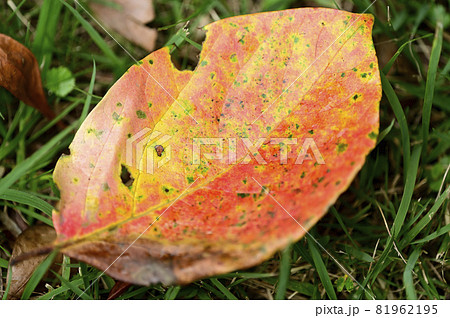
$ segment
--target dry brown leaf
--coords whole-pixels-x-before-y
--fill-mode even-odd
[[[12,261],[18,256],[31,251],[35,250],[52,243],[56,237],[56,234],[54,229],[46,225],[36,225],[30,227],[20,234],[15,243],[11,258]],[[20,299],[20,298],[27,283],[34,271],[45,258],[48,255],[37,256],[28,258],[11,266],[8,275],[7,281],[9,281],[11,274],[11,282],[8,299]]]
[[[110,0],[122,7],[123,13],[135,20],[143,24],[145,24],[153,20],[155,15],[154,12],[153,4],[152,0]]]
[[[44,116],[50,119],[54,118],[55,114],[50,108],[48,104],[43,90],[39,68],[37,61],[32,52],[20,43],[8,36],[0,33],[0,86],[2,86],[12,93],[16,97],[28,105],[33,107],[40,111]]]
[[[120,9],[113,8],[109,6],[103,5],[96,3],[91,3],[90,6],[99,20],[100,20],[108,27],[125,37],[125,38],[148,51],[153,51],[157,35],[156,29],[146,27],[145,24],[153,20],[154,16],[153,4],[151,0],[110,0],[110,2],[118,5]]]

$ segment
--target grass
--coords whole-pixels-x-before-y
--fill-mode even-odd
[[[448,95],[450,64],[450,34],[445,31],[449,25],[450,15],[438,1],[386,1],[379,0],[369,10],[376,18],[373,34],[382,73],[383,98],[380,105],[380,133],[377,146],[368,157],[364,166],[350,187],[330,209],[328,213],[310,232],[361,285],[351,280],[332,259],[311,240],[304,238],[260,265],[252,268],[198,281],[185,286],[132,286],[118,299],[373,299],[447,299],[449,294],[449,178],[443,176],[450,163],[450,99]],[[0,90],[0,210],[19,215],[27,224],[44,223],[51,225],[51,207],[57,203],[59,194],[51,176],[56,160],[67,150],[76,130],[92,108],[133,61],[88,15],[71,1],[45,0],[41,6],[29,1],[14,1],[15,9],[3,1],[0,6],[0,32],[11,36],[32,49],[41,65],[45,84],[48,69],[60,66],[68,68],[76,79],[76,87],[67,97],[49,96],[49,102],[69,126],[61,132],[55,127],[56,119],[50,122],[44,119],[33,109],[19,102],[4,90]],[[154,1],[158,13],[151,26],[159,29],[157,47],[175,43],[172,55],[174,63],[182,69],[194,69],[204,34],[198,28],[214,19],[255,12],[299,7],[304,2],[271,0],[257,1]],[[115,281],[104,275],[97,281],[100,270],[65,257],[62,272],[43,276],[51,262],[52,255],[35,271],[21,298],[54,299],[106,299]],[[6,298],[8,286],[6,270],[14,242],[5,227],[0,224],[0,271],[4,286],[0,290],[0,297]],[[361,13],[370,3],[366,0],[344,1],[310,0],[309,5],[335,7]],[[119,43],[138,59],[148,54],[118,35]]]

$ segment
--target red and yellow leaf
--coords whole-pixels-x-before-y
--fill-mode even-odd
[[[60,159],[53,176],[61,191],[60,206],[52,217],[59,237],[54,245],[62,247],[64,253],[98,267],[117,279],[135,284],[166,283],[187,283],[199,278],[255,265],[271,256],[276,251],[297,240],[326,213],[327,209],[348,186],[363,164],[367,154],[374,146],[378,128],[378,106],[381,94],[378,65],[371,37],[373,17],[335,10],[306,8],[233,17],[206,26],[207,35],[197,68],[193,71],[179,71],[172,66],[167,48],[156,51],[131,68],[110,90],[84,122],[70,147],[71,154]],[[131,180],[123,178],[127,170]]]

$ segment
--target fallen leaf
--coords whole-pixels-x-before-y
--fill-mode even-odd
[[[369,151],[374,147],[378,130],[378,110],[381,91],[378,65],[371,37],[373,16],[330,9],[306,8],[233,17],[206,26],[207,36],[195,71],[179,71],[172,66],[168,48],[155,51],[130,69],[113,86],[84,122],[70,147],[71,154],[60,159],[55,167],[54,178],[61,192],[61,201],[52,218],[58,235],[55,245],[68,255],[97,267],[118,280],[143,285],[160,282],[167,284],[192,282],[196,279],[256,265],[299,238],[321,218],[349,184],[362,166]]]
[[[157,34],[156,29],[149,28],[144,25],[154,20],[154,15],[153,2],[150,0],[109,0],[110,5],[91,2],[90,6],[93,11],[99,20],[103,22],[106,26],[117,32],[125,38],[150,52],[154,50]]]
[[[15,243],[11,257],[11,261],[19,256],[51,244],[56,239],[56,234],[54,229],[46,225],[35,225],[30,227],[20,234]],[[30,257],[9,267],[7,281],[11,280],[10,289],[8,295],[8,299],[20,299],[25,287],[31,276],[40,263],[45,259],[47,255],[39,255],[41,256]]]
[[[39,68],[37,61],[32,52],[20,43],[8,36],[0,33],[0,86],[2,86],[12,93],[16,97],[28,105],[33,107],[40,111],[47,118],[52,119],[56,116],[48,104],[43,90]]]

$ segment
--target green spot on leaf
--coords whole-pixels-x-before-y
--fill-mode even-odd
[[[372,132],[368,134],[369,138],[375,140],[377,138],[378,134],[374,132]]]
[[[337,152],[340,153],[344,152],[347,149],[348,145],[349,144],[342,143],[338,143],[337,146]]]
[[[143,110],[138,110],[137,109],[136,114],[139,119],[145,119],[147,117],[145,113],[146,112],[141,111]]]
[[[113,120],[117,122],[121,121],[121,119],[120,115],[115,112],[113,112],[112,116]]]

